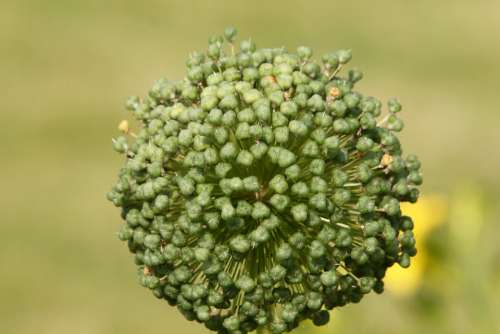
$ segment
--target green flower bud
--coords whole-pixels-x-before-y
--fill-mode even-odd
[[[243,94],[243,100],[248,104],[252,104],[259,100],[262,96],[261,92],[255,89],[248,89],[250,90],[246,90]],[[251,75],[247,73],[246,77],[244,78],[248,81],[252,81],[254,80],[253,76],[249,76]]]
[[[408,268],[410,265],[411,260],[409,255],[405,253],[403,253],[398,261],[399,265],[403,268]]]
[[[347,107],[348,108],[345,102],[341,100],[336,100],[331,104],[330,108],[336,117],[343,117],[347,111]]]
[[[223,179],[232,168],[232,166],[228,163],[218,163],[215,167],[214,169],[217,176]]]
[[[336,133],[343,134],[347,134],[351,132],[351,130],[348,122],[344,119],[338,118],[340,119],[336,119],[333,124],[333,128]]]
[[[248,166],[252,165],[254,158],[254,157],[249,151],[243,150],[244,151],[240,151],[236,159],[236,162],[244,166]]]
[[[314,195],[310,198],[309,203],[311,206],[319,211],[324,211],[327,209],[328,205],[328,201],[325,194],[323,193],[319,193]]]
[[[355,83],[359,81],[363,78],[363,73],[360,71],[356,69],[350,69],[348,73],[349,81]]]
[[[365,251],[360,247],[356,247],[352,249],[351,254],[351,258],[356,261],[357,264],[362,265],[366,264],[369,260],[369,258]]]
[[[392,98],[388,100],[388,107],[390,112],[393,113],[397,113],[401,111],[402,107],[399,101],[396,98]]]
[[[274,320],[271,325],[271,329],[273,334],[280,334],[284,332],[285,332],[287,327],[285,323],[277,320]]]
[[[312,160],[309,166],[310,172],[316,175],[323,175],[325,171],[325,161],[320,159],[315,159],[313,160]]]
[[[239,235],[235,237],[230,241],[230,245],[231,249],[237,252],[241,253],[245,253],[249,251],[251,246],[249,241],[243,235]]]
[[[128,149],[127,139],[123,136],[120,136],[115,139],[112,140],[113,148],[116,152],[121,153],[125,153]]]
[[[304,204],[300,204],[293,206],[291,209],[291,213],[293,217],[293,219],[297,222],[305,222],[307,218],[308,214],[307,206]]]
[[[254,280],[253,280],[248,276],[244,275],[239,278],[238,279],[235,283],[236,287],[246,292],[249,292],[253,290],[256,286],[256,284]]]
[[[320,153],[320,149],[317,143],[311,140],[307,140],[309,141],[306,141],[304,145],[303,144],[302,154],[309,157],[314,158],[318,157]]]
[[[260,159],[267,153],[268,147],[265,143],[261,142],[258,142],[250,147],[250,151],[254,157],[256,159]]]
[[[259,190],[260,188],[259,182],[256,176],[250,176],[243,179],[243,188],[247,191],[251,192],[255,192]]]
[[[272,196],[269,201],[272,206],[277,210],[279,211],[283,211],[289,204],[290,203],[290,199],[288,196],[277,194],[276,194]]]
[[[320,279],[322,284],[328,287],[335,285],[337,281],[337,276],[335,271],[326,271],[321,274]]]
[[[295,320],[298,314],[298,310],[295,307],[295,306],[289,303],[285,303],[282,310],[282,317],[285,322],[289,323],[293,323]]]
[[[260,202],[256,202],[255,204],[254,202],[252,213],[252,218],[258,220],[260,220],[269,217],[270,213],[270,210],[264,203]]]
[[[326,192],[328,187],[326,181],[320,177],[318,176],[314,176],[311,178],[310,185],[310,189],[311,191],[316,193],[319,192]]]
[[[281,127],[288,124],[288,119],[285,115],[280,112],[274,112],[272,115],[272,123],[273,127]]]
[[[225,220],[228,220],[234,217],[236,213],[236,212],[235,208],[229,203],[226,203],[222,206],[221,211],[221,218]]]
[[[411,171],[408,176],[408,181],[415,185],[421,185],[423,181],[423,179],[421,173],[415,170],[413,171]]]
[[[245,68],[243,71],[243,80],[247,81],[248,82],[253,82],[257,80],[259,76],[258,70],[255,68]],[[254,101],[258,99],[258,97],[254,99]],[[246,103],[252,103],[252,101],[248,102]],[[259,96],[260,98],[260,93]]]
[[[285,193],[288,189],[288,185],[284,176],[279,174],[269,181],[269,187],[274,191],[280,194]]]
[[[310,256],[313,258],[319,258],[325,255],[326,251],[326,249],[324,245],[320,242],[316,240],[315,240],[311,243],[310,248]]]
[[[161,240],[159,235],[154,234],[150,234],[150,235],[145,236],[144,240],[144,244],[147,248],[151,249],[155,249],[158,248]]]
[[[293,194],[300,197],[307,197],[309,194],[309,189],[306,183],[302,182],[298,182],[294,184],[293,183],[291,190],[292,194]]]
[[[402,218],[401,225],[401,229],[405,231],[406,230],[413,230],[414,224],[411,218],[412,217],[404,216]]]
[[[297,136],[303,136],[307,135],[308,131],[308,129],[306,125],[302,122],[297,120],[292,120],[291,122],[290,120],[289,126],[290,132]]]
[[[409,193],[410,189],[406,180],[402,179],[401,178],[393,187],[393,191],[396,195],[403,196],[404,196]]]
[[[390,196],[385,196],[382,201],[381,204],[382,209],[389,215],[392,216],[400,214],[400,209],[399,202],[397,199],[389,197]]]
[[[311,111],[318,112],[324,111],[325,107],[325,103],[320,95],[316,94],[315,93],[307,102],[307,106]]]
[[[349,62],[351,60],[352,56],[352,51],[350,50],[344,49],[346,50],[341,50],[337,51],[338,60],[340,64],[345,64]]]
[[[375,209],[375,202],[368,196],[364,195],[360,197],[359,198],[357,204],[357,209],[362,213],[372,213]]]
[[[325,67],[334,69],[338,67],[339,61],[338,54],[334,53],[328,53],[330,54],[323,55],[322,60],[325,66]]]
[[[289,131],[288,127],[282,126],[283,127],[279,127],[274,130],[274,136],[277,143],[282,143],[280,144],[287,143],[289,140]]]
[[[240,123],[237,128],[236,131],[236,137],[239,139],[245,139],[250,138],[250,127],[248,123]]]
[[[255,51],[256,48],[255,43],[254,44],[250,38],[249,40],[245,40],[240,43],[240,48],[242,52],[251,52]]]
[[[236,315],[234,315],[224,319],[223,324],[224,328],[225,328],[230,331],[235,331],[239,329],[240,325],[240,321]]]
[[[292,101],[286,101],[280,105],[280,112],[284,115],[288,117],[294,117],[297,115],[298,111],[298,107],[296,103]]]
[[[193,67],[189,70],[187,75],[189,80],[195,83],[201,82],[203,79],[203,71],[201,67],[200,66],[196,66],[194,67]]]
[[[359,138],[357,144],[356,143],[356,148],[361,152],[366,152],[370,150],[374,145],[374,143],[372,139],[364,136],[364,137]]]
[[[302,68],[303,72],[307,74],[310,78],[315,78],[319,76],[320,71],[320,67],[317,63],[311,62],[307,62]]]
[[[351,194],[348,190],[344,189],[339,189],[334,192],[333,200],[334,202],[337,206],[342,206],[349,202],[351,198]]]
[[[130,227],[126,225],[122,225],[118,234],[119,239],[123,241],[125,241],[130,240],[133,236],[134,230]]]
[[[414,155],[409,155],[406,160],[406,162],[408,170],[412,171],[419,170],[421,166],[421,164],[417,157]]]
[[[343,229],[341,229],[338,233],[337,235],[336,242],[339,246],[340,247],[347,247],[351,246],[352,242],[352,237],[347,230]]]
[[[235,113],[233,110],[229,110],[225,112],[222,117],[222,124],[228,127],[233,127],[236,122],[237,118]]]
[[[312,318],[314,325],[319,326],[323,326],[327,324],[329,322],[330,318],[328,311],[324,310],[318,312],[313,314],[313,318]]]
[[[253,209],[251,203],[250,205],[247,201],[241,200],[239,200],[236,209],[236,214],[239,216],[250,216],[251,214]]]
[[[238,153],[238,149],[236,145],[234,143],[230,142],[228,142],[222,147],[219,153],[220,157],[224,160],[228,161],[233,160],[235,159]]]
[[[250,236],[253,241],[257,243],[263,243],[269,240],[270,235],[268,229],[263,226],[258,226],[251,234]]]
[[[225,39],[229,42],[233,42],[237,34],[237,30],[233,27],[229,27],[224,30],[224,35]]]
[[[278,165],[283,168],[291,165],[295,162],[297,158],[295,154],[292,152],[286,149],[281,149],[279,153],[278,160]]]
[[[320,309],[323,303],[323,299],[321,295],[319,293],[315,292],[309,292],[307,296],[307,307],[312,310],[316,310]]]
[[[404,128],[404,124],[403,121],[394,115],[390,115],[387,121],[387,128],[390,130],[394,131],[399,132]]]
[[[289,259],[292,255],[292,249],[287,243],[283,243],[278,249],[276,253],[276,257],[278,261],[283,261]]]
[[[304,60],[308,60],[312,55],[312,49],[308,47],[304,46],[301,46],[297,48],[297,53],[300,59]]]
[[[184,195],[191,195],[195,190],[195,185],[193,180],[189,178],[185,177],[181,177],[177,178],[177,185],[179,188],[180,192]]]
[[[286,273],[286,269],[280,265],[274,265],[269,272],[270,277],[274,282],[278,282],[282,280],[285,277]]]

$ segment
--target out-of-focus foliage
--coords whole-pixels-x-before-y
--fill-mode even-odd
[[[362,304],[350,306],[333,315],[330,331],[345,333],[499,333],[497,318],[493,318],[500,299],[499,200],[500,140],[498,102],[500,67],[500,19],[500,2],[492,0],[466,1],[343,1],[192,1],[0,0],[0,186],[0,328],[1,333],[97,333],[131,333],[161,331],[180,333],[206,333],[203,329],[189,322],[137,286],[130,258],[115,236],[119,221],[117,213],[103,197],[122,162],[111,150],[111,137],[123,115],[122,101],[129,95],[145,91],[158,77],[181,78],[187,53],[206,45],[206,36],[233,24],[238,27],[242,38],[253,36],[263,47],[283,43],[292,50],[305,42],[319,54],[338,48],[353,48],[354,61],[366,75],[360,90],[387,101],[390,93],[398,96],[405,107],[406,128],[401,140],[407,152],[416,152],[425,166],[423,195],[441,194],[448,203],[447,219],[426,235],[422,252],[428,260],[419,284],[407,294],[390,293],[366,298]],[[475,185],[462,191],[462,184]]]

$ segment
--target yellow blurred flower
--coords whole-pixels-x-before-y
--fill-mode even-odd
[[[403,203],[401,209],[404,214],[412,217],[415,225],[414,230],[418,253],[412,260],[410,268],[404,269],[396,265],[389,269],[385,279],[384,279],[386,290],[401,296],[412,294],[419,286],[422,280],[423,273],[428,261],[428,253],[424,246],[424,242],[428,234],[434,229],[445,221],[448,213],[448,205],[447,201],[443,196],[437,195],[422,196],[416,204]]]

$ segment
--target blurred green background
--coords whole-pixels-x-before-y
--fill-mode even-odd
[[[500,333],[500,321],[496,313],[500,305],[500,200],[500,142],[498,96],[500,85],[500,1],[387,1],[236,1],[1,0],[0,5],[0,175],[0,333],[20,333],[207,333],[202,326],[185,321],[176,310],[153,298],[147,290],[139,287],[131,257],[115,235],[120,222],[118,210],[104,199],[123,161],[111,148],[111,137],[117,135],[117,122],[126,117],[122,105],[128,95],[143,94],[159,77],[179,78],[184,75],[184,61],[190,51],[204,50],[209,35],[221,33],[228,24],[238,27],[240,38],[252,37],[259,46],[285,46],[292,49],[304,44],[314,48],[316,55],[340,48],[353,48],[355,65],[366,73],[358,89],[385,100],[397,95],[403,103],[406,128],[401,137],[407,152],[416,152],[424,163],[423,205],[411,208],[421,218],[420,250],[417,267],[390,281],[387,294],[367,297],[363,302],[334,312],[333,319],[327,329],[314,329],[306,324],[302,333]]]

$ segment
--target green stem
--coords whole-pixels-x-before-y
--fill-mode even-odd
[[[268,329],[266,328],[268,327],[263,326],[259,326],[256,331],[256,334],[268,334],[270,333]]]

